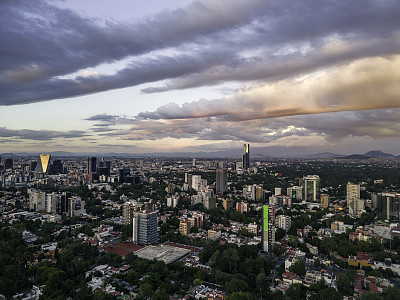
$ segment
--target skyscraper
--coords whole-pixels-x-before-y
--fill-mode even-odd
[[[318,202],[320,198],[320,177],[317,175],[309,175],[303,177],[303,187],[304,195],[303,200],[305,201]]]
[[[48,173],[50,168],[49,169],[50,164],[51,156],[50,154],[41,154],[39,158],[39,161],[37,165],[35,170],[37,173],[41,173],[46,174]]]
[[[263,217],[262,234],[262,238],[263,252],[267,252],[273,249],[271,244],[275,242],[275,207],[272,205],[264,205],[263,208]]]
[[[244,144],[244,148],[242,160],[243,162],[243,170],[247,170],[250,166],[250,155],[249,150],[250,152],[250,148],[249,144]]]
[[[52,166],[52,174],[59,174],[63,173],[63,164],[61,160],[54,160]]]
[[[396,221],[400,220],[400,194],[392,192],[386,192],[384,193],[372,194],[373,199],[372,199],[375,204],[376,202],[376,207],[377,215],[378,219],[391,220]]]
[[[158,243],[157,219],[157,211],[148,212],[144,211],[136,211],[134,213],[132,222],[133,224],[133,242],[139,244],[145,245]]]
[[[88,174],[96,173],[97,169],[97,158],[95,157],[88,157],[87,162],[87,166]]]
[[[216,169],[216,193],[223,193],[226,191],[227,187],[227,173],[225,169]]]
[[[3,162],[3,170],[12,169],[13,167],[13,159],[11,158],[6,158]]]

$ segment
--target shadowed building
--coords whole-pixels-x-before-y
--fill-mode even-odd
[[[250,155],[249,150],[250,152],[250,148],[249,144],[244,144],[244,148],[242,160],[243,164],[243,170],[245,170],[249,169],[250,165]]]
[[[87,160],[87,164],[88,174],[96,173],[97,171],[97,158],[95,157],[88,157]]]
[[[227,189],[227,173],[225,169],[216,169],[216,193],[224,193]]]
[[[13,169],[13,159],[11,158],[6,158],[5,160],[4,158],[3,165],[3,170],[12,169]]]

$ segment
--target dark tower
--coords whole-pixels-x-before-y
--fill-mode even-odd
[[[88,157],[87,162],[88,175],[89,174],[96,173],[97,169],[97,158],[95,157]]]
[[[244,144],[244,148],[242,160],[243,160],[243,168],[244,170],[248,170],[250,166],[250,155],[249,150],[250,152],[250,148],[249,144]]]

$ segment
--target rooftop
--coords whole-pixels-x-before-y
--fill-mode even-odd
[[[137,251],[135,254],[140,258],[151,260],[159,260],[164,262],[168,264],[175,262],[190,254],[191,252],[190,250],[186,249],[169,246],[165,245],[159,246],[149,246]]]

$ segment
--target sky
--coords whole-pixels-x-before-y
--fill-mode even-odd
[[[0,6],[0,152],[41,152],[64,151],[83,153],[133,153],[223,151],[242,148],[243,143],[250,143],[252,148],[266,155],[278,155],[288,153],[308,154],[328,151],[340,154],[363,153],[374,149],[400,155],[400,0],[328,0],[289,0],[152,0],[142,1],[120,0],[2,0]]]

